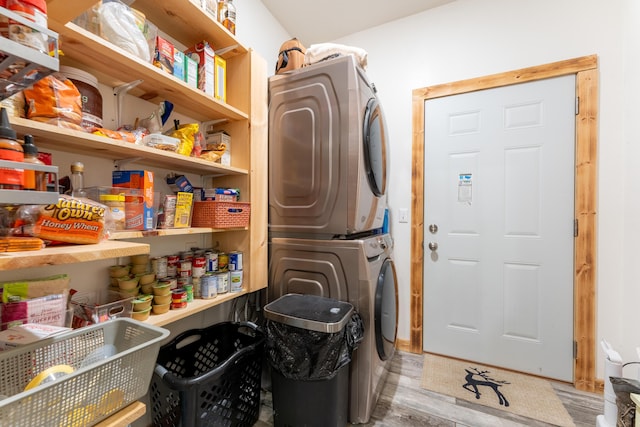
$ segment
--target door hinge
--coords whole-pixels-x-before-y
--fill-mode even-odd
[[[574,340],[573,343],[573,359],[577,359],[578,355],[578,345],[577,341]]]
[[[578,237],[579,227],[578,219],[574,219],[574,237]]]
[[[580,105],[580,99],[581,98],[577,97],[575,99],[575,115],[579,115]]]

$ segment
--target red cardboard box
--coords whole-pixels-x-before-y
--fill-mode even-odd
[[[167,40],[159,36],[156,36],[156,43],[155,48],[154,59],[153,64],[158,67],[171,74],[173,74],[174,70],[174,45]]]
[[[129,202],[125,213],[126,217],[126,228],[134,230],[149,230],[153,229],[154,176],[153,172],[144,170],[119,170],[112,172],[112,186],[117,187],[139,189],[143,191],[143,203],[136,203],[132,200],[127,201],[127,198],[132,196],[125,196],[125,203]]]
[[[215,92],[215,56],[213,48],[205,41],[197,44],[184,52],[187,56],[194,60],[198,63],[198,88],[213,97]]]

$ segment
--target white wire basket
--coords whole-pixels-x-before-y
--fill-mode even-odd
[[[45,426],[76,427],[93,426],[146,394],[150,383],[161,343],[169,334],[168,330],[126,318],[120,318],[82,328],[28,345],[0,353],[0,427],[36,427]],[[34,386],[34,382],[41,382]]]

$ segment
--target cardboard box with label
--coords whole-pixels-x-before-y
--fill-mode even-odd
[[[198,88],[207,94],[213,97],[215,93],[215,56],[213,48],[206,42],[200,42],[185,51],[185,55],[186,55],[198,63]]]
[[[142,190],[143,195],[141,203],[135,203],[135,200],[126,200],[127,196],[125,198],[127,203],[126,216],[126,228],[130,230],[149,230],[153,229],[154,175],[152,171],[140,170],[120,170],[112,172],[112,183],[113,187],[117,187],[130,188]]]

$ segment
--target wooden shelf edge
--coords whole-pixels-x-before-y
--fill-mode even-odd
[[[146,412],[146,405],[141,402],[137,401],[127,406],[104,420],[95,425],[95,427],[125,427],[143,416]]]
[[[241,292],[228,292],[224,294],[221,294],[212,299],[194,299],[194,301],[188,303],[186,308],[170,310],[166,313],[157,315],[151,314],[146,322],[155,326],[164,326],[206,310],[244,295],[245,295],[251,292],[243,289]]]
[[[150,253],[150,248],[148,244],[116,241],[106,241],[98,244],[86,245],[69,245],[48,247],[37,251],[9,252],[0,253],[0,271],[46,266],[61,265],[82,262],[87,262]]]
[[[71,129],[64,128],[19,117],[10,117],[10,121],[13,128],[21,137],[28,133],[35,137],[38,147],[58,150],[73,151],[84,154],[93,153],[96,157],[109,158],[114,160],[136,158],[137,162],[156,167],[161,167],[173,170],[181,168],[205,175],[248,175],[248,170],[220,164],[197,158],[126,142]]]
[[[249,229],[247,227],[241,228],[221,229],[201,227],[192,227],[188,228],[181,228],[159,229],[143,231],[134,230],[114,232],[110,237],[111,240],[115,240],[134,239],[152,237],[170,236],[183,235],[200,234],[224,232],[235,231],[245,231]]]

